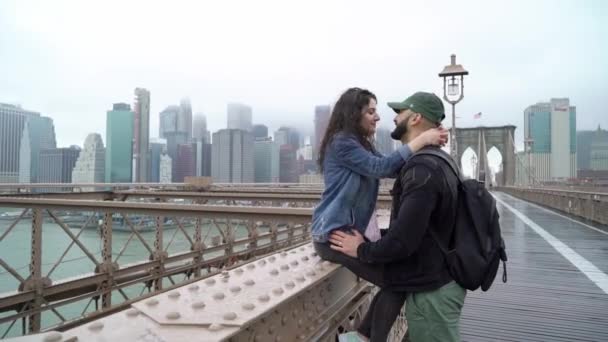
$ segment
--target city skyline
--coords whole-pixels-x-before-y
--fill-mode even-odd
[[[601,20],[608,12],[606,3],[601,1],[561,2],[559,6],[550,1],[527,2],[519,1],[500,7],[500,16],[490,4],[472,1],[442,4],[404,4],[400,2],[381,1],[372,5],[306,3],[297,17],[274,15],[291,11],[281,2],[261,2],[254,5],[261,17],[251,18],[245,15],[253,4],[243,3],[243,10],[236,14],[225,4],[202,5],[192,2],[168,6],[146,4],[146,16],[132,16],[141,9],[136,3],[107,3],[92,7],[77,2],[64,6],[60,3],[31,3],[27,1],[8,1],[0,4],[0,41],[7,47],[0,56],[0,72],[6,80],[0,87],[0,101],[19,104],[54,119],[59,147],[82,143],[88,133],[96,132],[104,136],[104,114],[108,103],[119,101],[131,103],[132,88],[145,86],[152,94],[150,131],[158,132],[158,112],[185,95],[191,99],[193,112],[203,112],[207,117],[209,131],[214,132],[224,127],[226,103],[244,102],[253,108],[253,122],[267,124],[271,132],[283,125],[312,131],[312,113],[316,105],[332,103],[349,86],[366,87],[378,95],[381,126],[391,128],[393,114],[385,105],[386,101],[401,100],[418,89],[441,93],[441,81],[436,75],[449,61],[449,54],[454,53],[470,73],[465,82],[465,98],[457,107],[457,126],[513,124],[523,128],[521,112],[528,104],[552,97],[568,97],[578,108],[580,129],[608,126],[603,98],[607,92],[608,67],[603,61],[608,59],[606,40],[608,29]],[[150,23],[159,21],[168,15],[184,16],[184,26],[155,28]],[[112,28],[102,24],[107,16],[128,22],[128,26]],[[378,24],[357,26],[346,18],[371,17]],[[232,16],[248,28],[247,32],[229,25],[225,19]],[[205,23],[194,25],[200,11],[215,14]],[[419,13],[415,18],[408,18],[408,30],[403,30],[401,13]],[[143,26],[150,32],[136,41],[130,38]],[[515,140],[521,148],[524,130],[518,129]],[[245,59],[240,52],[244,48],[251,52]],[[200,46],[211,47],[216,53],[210,54]],[[70,8],[69,13],[57,13],[60,8]],[[479,112],[485,113],[481,119],[472,118]],[[310,16],[320,25],[310,25]],[[395,47],[397,40],[409,43]]]

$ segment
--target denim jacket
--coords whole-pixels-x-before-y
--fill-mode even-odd
[[[313,213],[311,230],[313,241],[318,242],[327,242],[330,231],[345,226],[353,226],[363,234],[375,209],[378,193],[380,178],[395,177],[407,158],[412,154],[409,146],[404,145],[388,156],[366,150],[353,134],[337,133],[326,149],[323,165],[323,173],[325,188],[320,201]]]

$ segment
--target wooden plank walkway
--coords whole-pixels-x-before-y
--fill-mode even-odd
[[[468,292],[462,317],[461,330],[462,341],[608,341],[608,295],[537,233],[526,225],[510,210],[499,203],[501,223],[509,257],[508,268],[508,284],[499,281],[499,275],[490,291],[486,292]],[[608,269],[608,235],[594,230],[560,216],[499,192],[497,197],[521,213],[575,251],[605,273]]]

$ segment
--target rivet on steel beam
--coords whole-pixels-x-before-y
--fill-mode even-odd
[[[329,306],[331,302],[330,301],[329,299],[325,299],[323,303],[325,306]]]
[[[48,342],[54,342],[61,341],[62,337],[62,334],[54,331],[48,334],[44,337],[43,341]]]
[[[322,306],[324,305],[317,305],[317,311],[320,312],[322,311],[324,307]]]
[[[278,275],[279,273],[279,271],[275,269],[272,269],[269,273],[274,276]]]
[[[257,336],[256,334],[253,340],[255,342],[264,342],[264,337],[258,334]]]
[[[126,310],[126,315],[129,317],[135,317],[139,315],[139,311],[137,309],[133,308]]]
[[[189,290],[193,292],[199,290],[199,285],[195,284],[191,285],[188,288]]]
[[[255,264],[251,263],[252,264],[249,264],[245,267],[249,270],[252,270],[256,268]],[[264,262],[265,264],[265,261]]]
[[[175,320],[180,318],[181,316],[179,312],[177,312],[173,311],[166,314],[166,318],[170,320]]]
[[[294,309],[292,313],[292,315],[295,319],[297,317],[299,312],[298,309]]]
[[[296,281],[300,282],[304,282],[305,281],[305,277],[300,275],[295,277]]]
[[[288,320],[287,316],[285,315],[283,315],[281,319],[281,323],[284,327],[287,324]]]
[[[243,309],[249,311],[253,310],[255,307],[256,306],[252,303],[244,303],[242,306]]]
[[[220,292],[213,294],[213,298],[216,300],[221,300],[225,298],[225,297],[224,293]]]
[[[283,341],[283,339],[281,335],[277,335],[275,339],[275,342],[279,342]]]
[[[191,307],[198,310],[203,309],[205,307],[205,303],[202,301],[199,301],[192,303]]]
[[[269,334],[271,334],[271,335],[275,333],[276,329],[274,325],[270,325],[268,329]]]
[[[146,300],[146,305],[149,306],[154,306],[158,304],[160,302],[156,299],[154,298],[152,298],[147,301]]]
[[[307,249],[304,247],[300,247],[299,249],[300,251],[304,251]]]
[[[237,318],[237,314],[233,312],[229,312],[225,314],[224,314],[223,318],[226,320],[233,320]]]
[[[215,284],[216,282],[216,280],[211,278],[205,280],[205,284],[209,285],[210,286]]]
[[[177,291],[173,291],[168,294],[168,297],[172,299],[176,299],[180,297],[182,295]]]
[[[88,326],[88,330],[96,332],[96,331],[100,331],[104,326],[103,322],[99,321],[97,321],[92,323]]]
[[[286,265],[281,265],[280,268],[281,270],[285,271],[289,270],[289,266],[285,264]]]
[[[239,275],[243,274],[244,270],[240,268],[239,268],[235,270],[235,272],[238,276]]]
[[[245,280],[244,284],[248,286],[253,286],[255,283],[255,281],[251,279],[246,279],[248,280]]]
[[[301,340],[306,340],[307,338],[308,337],[304,334],[302,334],[298,336],[298,339]]]
[[[262,302],[268,302],[270,299],[271,298],[267,295],[260,295],[258,298],[259,301]]]
[[[264,260],[259,260],[258,263],[260,266],[264,266],[266,263],[266,261]]]
[[[287,257],[288,253],[284,252],[283,252],[279,254],[281,255],[279,256],[283,257]]]
[[[313,252],[309,255],[312,257],[316,257],[319,255],[315,252]]]
[[[312,277],[316,276],[316,272],[312,270],[309,270],[306,274],[307,276]]]
[[[297,325],[298,327],[302,327],[304,325],[304,321],[302,319],[298,319],[297,321]]]
[[[230,291],[234,293],[237,293],[241,291],[241,287],[237,286],[234,286],[230,288]]]
[[[310,260],[308,256],[304,256],[300,259],[305,262]]]
[[[285,284],[286,288],[291,289],[295,287],[295,283],[293,281],[289,281]]]
[[[213,323],[208,327],[208,331],[209,330],[213,332],[218,331],[224,328],[223,327],[221,324]]]
[[[290,263],[290,264],[295,267],[295,266],[299,265],[298,261],[295,260]]]
[[[277,259],[276,258],[275,256],[271,256],[267,259],[271,262],[273,262]]]
[[[284,293],[284,290],[281,288],[276,288],[271,291],[276,295],[280,295]]]

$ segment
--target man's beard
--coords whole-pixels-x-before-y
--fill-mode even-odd
[[[395,140],[399,140],[400,141],[405,134],[406,134],[408,129],[407,124],[407,120],[403,120],[400,124],[397,125],[391,134],[391,138]]]

